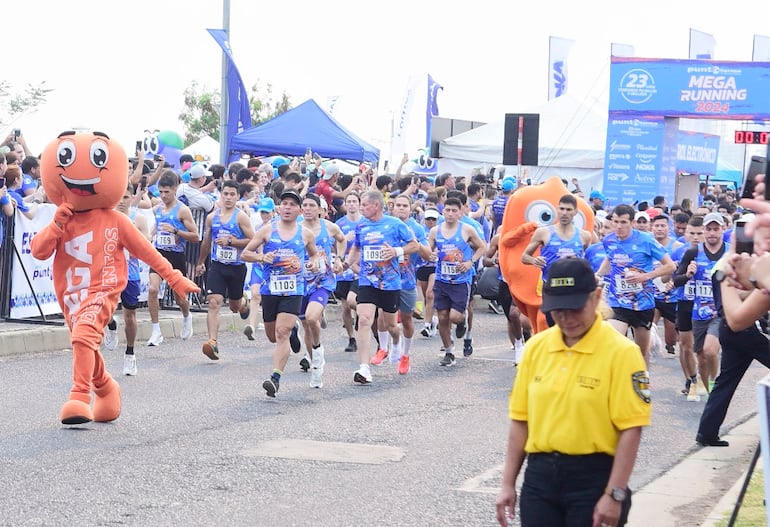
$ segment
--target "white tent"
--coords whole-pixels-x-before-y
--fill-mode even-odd
[[[190,145],[183,150],[183,153],[191,155],[198,160],[213,163],[218,162],[220,155],[220,147],[219,142],[207,135]]]
[[[519,113],[540,113],[538,167],[528,168],[528,176],[534,182],[544,181],[548,177],[556,175],[569,181],[576,177],[584,191],[589,191],[593,188],[601,188],[602,181],[607,124],[607,113],[596,110],[565,94],[533,110]],[[468,174],[475,168],[487,169],[502,164],[504,129],[504,118],[458,135],[440,141],[439,173],[450,172],[457,174]],[[507,174],[513,174],[516,167],[507,167]]]

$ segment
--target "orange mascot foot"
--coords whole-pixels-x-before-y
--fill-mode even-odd
[[[87,423],[95,419],[90,406],[88,403],[75,399],[71,399],[64,404],[61,409],[60,416],[61,423],[67,425],[75,425]]]
[[[121,391],[118,382],[111,378],[104,386],[95,390],[95,394],[93,414],[94,421],[99,422],[109,422],[113,421],[119,417],[121,410]]]

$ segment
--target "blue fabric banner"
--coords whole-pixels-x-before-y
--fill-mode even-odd
[[[206,29],[220,46],[228,59],[226,72],[228,105],[227,126],[227,136],[219,139],[224,142],[228,159],[220,161],[229,163],[235,157],[231,153],[231,142],[234,135],[252,126],[248,94],[242,79],[233,59],[227,33],[220,29]]]
[[[770,91],[770,62],[739,62],[665,59],[657,60],[636,58],[612,57],[609,113],[640,116],[645,115],[698,118],[725,119],[770,119],[770,108],[767,104],[767,95]]]
[[[720,136],[708,134],[686,131],[679,131],[677,139],[676,173],[682,172],[690,174],[706,174],[711,176],[715,176],[717,172],[717,161],[720,143]]]

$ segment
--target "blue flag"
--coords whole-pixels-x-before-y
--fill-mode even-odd
[[[218,29],[206,29],[220,46],[227,57],[227,69],[226,73],[228,105],[227,126],[226,137],[219,139],[225,143],[225,150],[228,159],[221,161],[226,162],[231,162],[230,144],[234,135],[252,126],[248,94],[239,72],[234,62],[227,34],[224,30]]]
[[[428,74],[427,104],[426,113],[426,132],[425,147],[429,148],[430,146],[432,124],[431,123],[431,118],[438,115],[439,112],[437,104],[437,95],[439,90],[443,89],[443,86],[439,84]]]

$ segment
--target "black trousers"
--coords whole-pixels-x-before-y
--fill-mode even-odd
[[[766,367],[770,369],[770,343],[766,335],[753,325],[746,329],[739,332],[733,332],[727,325],[725,321],[721,319],[719,329],[719,339],[722,349],[720,372],[713,389],[709,396],[700,420],[698,435],[704,439],[716,439],[719,435],[719,429],[724,420],[732,398],[740,382],[753,360],[757,360]]]

